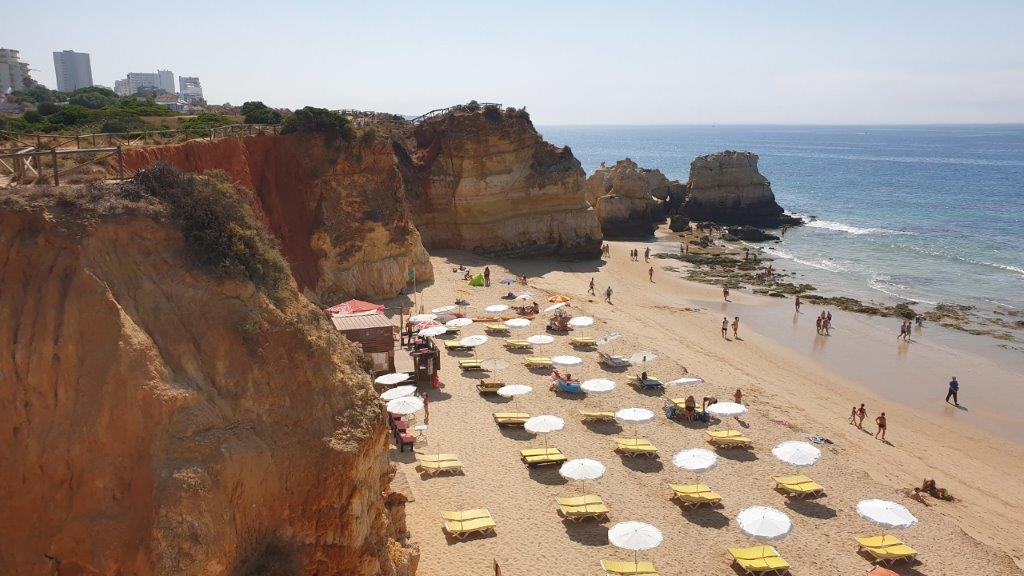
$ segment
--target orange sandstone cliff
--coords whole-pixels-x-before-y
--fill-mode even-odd
[[[125,163],[130,171],[143,169],[162,159],[187,172],[226,171],[237,184],[250,191],[253,207],[281,242],[283,252],[302,291],[323,305],[350,298],[379,298],[395,296],[404,287],[412,270],[420,281],[432,279],[432,269],[417,230],[412,221],[391,146],[385,142],[361,143],[327,142],[318,135],[259,136],[212,141],[194,141],[178,145],[125,149]]]
[[[273,574],[402,575],[415,571],[415,551],[397,541],[403,499],[388,496],[387,427],[383,411],[353,346],[336,334],[318,309],[297,291],[290,277],[274,292],[230,273],[241,268],[258,277],[268,277],[274,258],[209,264],[216,274],[194,262],[210,254],[195,254],[164,203],[147,196],[126,196],[109,187],[4,190],[0,198],[0,423],[0,573],[13,576],[62,575],[204,576]],[[228,220],[220,227],[238,241],[224,249],[252,253],[258,250],[260,234]],[[203,222],[188,232],[204,240]]]

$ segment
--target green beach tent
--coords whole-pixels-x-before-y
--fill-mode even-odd
[[[482,274],[478,274],[472,278],[469,282],[469,286],[484,286],[485,284],[484,276]]]

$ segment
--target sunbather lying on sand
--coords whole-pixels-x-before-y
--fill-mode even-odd
[[[954,499],[948,490],[937,486],[934,479],[924,479],[920,491],[925,492],[938,499],[950,501]]]

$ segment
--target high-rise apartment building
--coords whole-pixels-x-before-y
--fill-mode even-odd
[[[181,99],[187,102],[192,103],[203,100],[203,92],[199,77],[187,77],[179,76],[179,95]]]
[[[28,63],[21,61],[19,51],[14,49],[0,48],[0,93],[6,93],[16,91],[22,91],[30,87],[34,83],[30,75]]]
[[[80,88],[93,86],[90,58],[89,53],[80,53],[69,50],[58,52],[53,52],[54,65],[56,74],[57,90],[61,92],[72,92]]]
[[[160,70],[155,73],[128,73],[126,80],[120,80],[115,82],[115,92],[121,95],[133,95],[141,89],[154,89],[161,90],[167,93],[172,94],[176,93],[173,72],[165,70]]]

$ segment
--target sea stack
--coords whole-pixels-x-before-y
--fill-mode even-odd
[[[686,199],[680,211],[692,220],[709,221],[725,224],[770,227],[798,224],[801,220],[783,214],[783,208],[777,204],[769,181],[758,171],[758,156],[752,152],[734,151],[724,151],[695,158],[691,165]]]
[[[648,236],[654,233],[658,223],[664,219],[664,202],[669,196],[672,183],[660,171],[642,169],[632,160],[627,158],[617,162],[611,167],[603,165],[587,179],[584,189],[588,203],[593,207],[605,237],[627,237]]]

